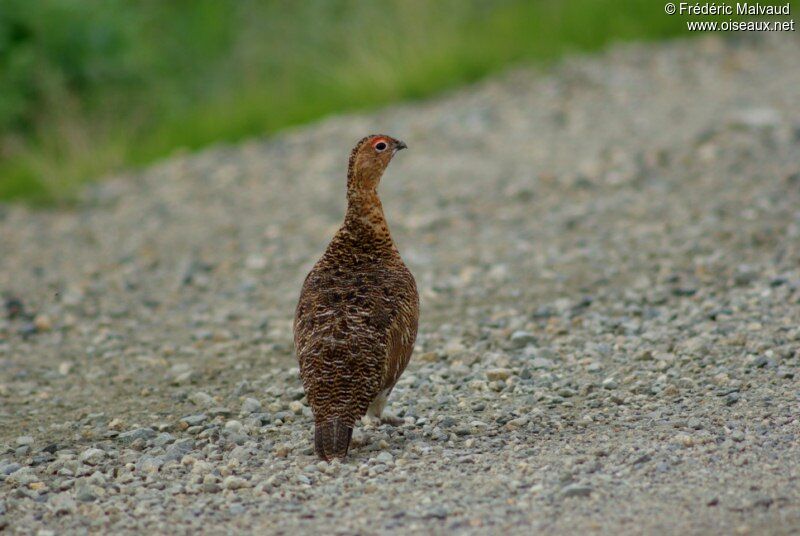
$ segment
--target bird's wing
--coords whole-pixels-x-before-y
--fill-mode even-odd
[[[408,364],[413,350],[418,328],[418,295],[412,279],[412,293],[407,299],[401,300],[398,311],[388,332],[387,357],[387,362],[384,376],[383,389],[391,389],[400,377]]]
[[[313,309],[316,296],[314,292],[309,288],[309,280],[312,276],[313,271],[306,276],[296,308],[293,325],[294,339],[296,349],[296,353],[302,372],[304,358],[306,355],[305,349],[309,336],[311,335],[307,318],[311,310]]]

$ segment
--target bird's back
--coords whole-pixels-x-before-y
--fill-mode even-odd
[[[336,422],[350,429],[366,412],[370,404],[380,392],[393,386],[407,364],[416,335],[418,312],[418,295],[413,277],[393,247],[383,248],[356,240],[350,234],[339,232],[305,280],[295,315],[295,342],[303,384],[317,423],[329,423],[330,434],[337,435]]]

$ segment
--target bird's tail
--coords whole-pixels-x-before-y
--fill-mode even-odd
[[[329,461],[334,458],[338,458],[342,459],[346,457],[350,444],[353,430],[353,426],[349,426],[341,419],[337,418],[330,421],[315,423],[315,436],[314,438],[316,454],[324,460]]]

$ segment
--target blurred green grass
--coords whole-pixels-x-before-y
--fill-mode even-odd
[[[470,82],[517,62],[549,61],[567,52],[592,50],[616,40],[657,39],[685,33],[681,18],[665,16],[662,5],[651,0],[314,0],[297,1],[205,0],[142,1],[124,0],[2,0],[0,10],[0,199],[44,203],[69,201],[82,183],[121,169],[143,165],[181,149],[195,150],[216,142],[230,142],[314,120],[327,114],[372,108],[396,101],[422,98],[442,90]]]

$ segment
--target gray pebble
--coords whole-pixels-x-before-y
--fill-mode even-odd
[[[198,414],[194,415],[186,416],[181,418],[181,422],[182,422],[189,426],[197,426],[205,422],[209,417],[205,414]]]
[[[138,439],[145,440],[154,438],[156,436],[156,432],[150,428],[139,428],[119,434],[118,439],[125,443],[132,443]]]
[[[136,468],[137,472],[144,473],[154,473],[158,471],[163,465],[165,460],[161,457],[157,457],[146,455],[141,457],[139,461],[136,464]]]
[[[210,407],[215,403],[213,398],[208,394],[204,392],[196,392],[189,395],[189,400],[198,406],[203,407]]]
[[[260,402],[253,398],[246,398],[242,404],[241,415],[248,415],[261,412],[262,407]]]
[[[532,333],[519,330],[521,331],[516,331],[511,334],[510,341],[513,347],[518,348],[523,348],[530,344],[535,344],[537,340],[536,336]]]
[[[22,466],[18,463],[14,462],[0,462],[0,474],[5,475],[10,475],[14,473],[19,470]]]
[[[375,457],[376,461],[381,462],[379,463],[387,464],[393,462],[394,458],[389,452],[381,452]]]
[[[575,483],[567,485],[563,488],[560,493],[563,498],[578,497],[587,497],[591,495],[594,491],[592,487],[590,486]]]
[[[106,452],[100,449],[94,448],[90,448],[80,454],[79,459],[82,463],[89,465],[98,465],[102,463],[106,458]]]
[[[31,447],[34,443],[34,438],[31,436],[20,436],[16,438],[16,444],[19,446],[26,446]]]
[[[153,444],[158,447],[162,447],[174,441],[174,436],[168,432],[164,432],[157,435],[153,441]]]
[[[531,360],[531,366],[533,369],[544,370],[552,369],[554,367],[554,363],[552,360],[542,357],[536,357]]]
[[[231,475],[225,478],[222,485],[223,489],[234,490],[239,489],[247,486],[247,482],[245,479]]]

